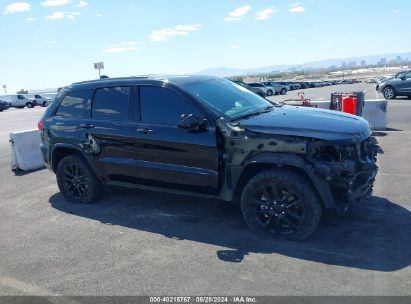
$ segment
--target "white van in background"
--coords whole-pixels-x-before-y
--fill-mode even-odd
[[[21,108],[27,107],[29,108],[33,108],[35,105],[34,100],[30,99],[29,99],[22,94],[17,94],[13,95],[6,95],[0,96],[0,100],[5,101],[10,103],[12,107]]]
[[[34,105],[37,106],[41,106],[45,107],[49,104],[50,100],[50,99],[39,94],[25,94],[26,98],[27,98],[34,101]]]

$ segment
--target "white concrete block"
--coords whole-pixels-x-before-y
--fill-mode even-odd
[[[32,130],[31,131],[27,131],[11,133],[10,132],[11,153],[11,169],[14,170],[20,169],[24,171],[28,171],[38,169],[44,167],[44,162],[41,154],[40,147],[40,132],[37,130]]]
[[[370,125],[373,130],[385,130],[387,127],[387,109],[388,105],[387,100],[366,100],[364,106],[363,110],[362,117],[368,121]]]
[[[318,107],[316,108],[323,109],[330,109],[330,101],[329,101],[323,100],[325,101],[311,101],[311,105],[314,105]]]

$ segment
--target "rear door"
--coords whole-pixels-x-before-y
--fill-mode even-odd
[[[135,157],[135,150],[132,125],[133,115],[132,109],[134,104],[135,95],[133,86],[120,86],[101,87],[95,90],[91,108],[91,118],[81,121],[78,126],[77,133],[83,149],[96,167],[107,180],[122,182],[133,182],[136,176]]]
[[[186,114],[192,114],[204,117],[193,101],[181,95],[171,88],[141,85],[139,89],[140,120],[136,125],[134,131],[137,147],[137,156],[140,162],[139,170],[141,179],[141,183],[152,186],[157,186],[187,191],[207,193],[216,193],[218,189],[218,157],[216,143],[215,126],[210,126],[207,130],[199,132],[189,131],[178,127],[181,115]]]

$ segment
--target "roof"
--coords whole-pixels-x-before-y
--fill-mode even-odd
[[[105,78],[74,83],[69,87],[76,88],[92,88],[98,86],[105,86],[116,85],[120,84],[124,85],[143,84],[148,84],[171,83],[177,85],[183,85],[189,83],[204,81],[209,80],[217,78],[213,76],[197,75],[176,75],[168,76],[139,76],[129,77],[109,78]]]

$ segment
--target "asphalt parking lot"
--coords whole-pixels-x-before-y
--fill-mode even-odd
[[[224,204],[217,201],[157,193],[118,189],[111,190],[100,203],[92,205],[76,205],[65,202],[58,190],[54,175],[46,170],[15,174],[10,169],[10,155],[8,137],[9,132],[35,128],[44,109],[40,108],[7,111],[0,113],[0,259],[0,295],[254,295],[411,295],[411,198],[408,193],[411,188],[411,100],[402,99],[389,102],[388,110],[389,130],[375,133],[380,146],[378,161],[380,169],[372,196],[366,199],[342,216],[326,214],[317,233],[308,241],[300,243],[261,239],[250,232],[243,221],[238,207]],[[374,85],[359,84],[305,90],[306,97],[316,100],[329,98],[331,91],[367,90],[366,98],[377,99]],[[293,92],[285,96],[274,96],[274,100],[293,98]]]

